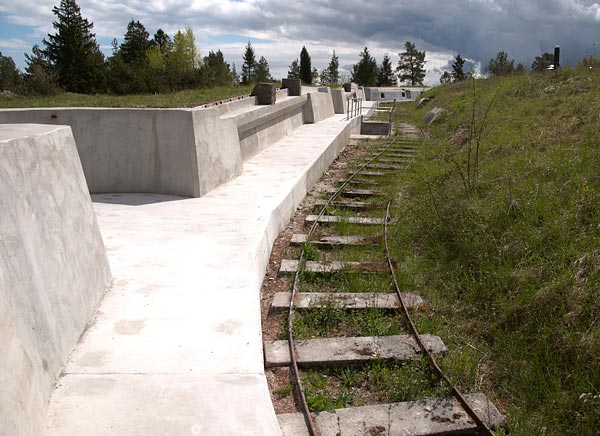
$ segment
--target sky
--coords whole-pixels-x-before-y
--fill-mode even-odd
[[[235,63],[239,73],[245,45],[250,41],[258,58],[263,55],[269,63],[272,75],[277,78],[286,77],[290,63],[298,57],[303,45],[311,54],[312,65],[320,70],[327,66],[334,50],[339,57],[341,74],[349,76],[353,64],[359,61],[359,54],[366,45],[379,64],[387,52],[395,65],[406,41],[413,41],[419,50],[426,50],[426,84],[436,84],[444,70],[449,70],[453,59],[458,53],[469,61],[469,66],[478,74],[499,51],[507,51],[510,58],[529,68],[535,57],[544,52],[553,52],[555,45],[561,45],[561,65],[573,65],[584,56],[595,54],[600,45],[600,1],[576,0],[296,0],[129,0],[125,2],[114,0],[78,0],[82,15],[93,23],[97,41],[108,56],[113,38],[122,41],[129,20],[140,20],[151,35],[160,27],[170,35],[188,26],[193,29],[200,52],[204,57],[210,51],[220,49],[229,63]],[[12,56],[19,68],[25,67],[24,56],[49,33],[53,33],[53,8],[60,0],[0,0],[0,50],[4,56]]]

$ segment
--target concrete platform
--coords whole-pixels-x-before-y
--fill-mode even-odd
[[[113,288],[104,298],[96,316],[68,362],[50,403],[47,436],[115,436],[244,435],[279,436],[281,432],[271,403],[263,366],[259,292],[273,242],[307,192],[347,143],[352,127],[341,114],[319,123],[301,126],[293,134],[246,161],[242,175],[222,185],[201,198],[146,194],[99,194],[93,196],[94,206],[115,280]]]

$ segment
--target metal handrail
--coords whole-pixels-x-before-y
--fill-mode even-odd
[[[347,120],[348,120],[354,117],[362,114],[362,103],[363,99],[359,97],[354,97],[349,99],[348,98]]]

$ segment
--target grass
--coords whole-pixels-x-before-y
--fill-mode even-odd
[[[430,137],[407,176],[400,223],[393,227],[394,257],[400,260],[400,281],[422,295],[435,312],[435,316],[419,315],[416,323],[422,328],[440,334],[451,351],[441,364],[464,390],[485,390],[508,415],[508,433],[522,435],[598,435],[600,431],[600,240],[600,135],[600,75],[594,72],[566,69],[541,75],[529,75],[475,81],[436,87],[424,95],[434,97],[427,107],[414,112],[400,109],[396,116],[420,121],[425,112],[435,105],[445,109],[442,119],[430,128]]]
[[[126,108],[168,108],[193,107],[220,100],[250,94],[252,86],[238,86],[236,87],[223,87],[191,89],[162,94],[127,95],[123,96],[111,95],[91,95],[68,93],[63,93],[53,96],[37,97],[23,96],[0,96],[0,108],[61,107],[103,107]]]

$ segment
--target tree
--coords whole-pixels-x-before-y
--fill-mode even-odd
[[[300,53],[300,63],[299,67],[300,73],[300,79],[304,84],[311,85],[313,80],[313,74],[311,63],[311,59],[309,53],[304,45]]]
[[[440,83],[443,84],[451,83],[452,81],[452,75],[448,71],[444,71],[440,78]]]
[[[140,21],[135,21],[131,20],[128,24],[126,32],[124,36],[124,41],[120,47],[120,54],[125,63],[138,66],[143,66],[146,62],[146,51],[150,48],[151,44],[149,40],[149,35],[144,26]]]
[[[515,69],[515,74],[524,74],[526,73],[526,69],[524,65],[521,63],[519,63]]]
[[[287,78],[294,79],[299,79],[300,77],[300,68],[299,64],[298,59],[296,59],[290,64],[288,72]]]
[[[48,95],[57,94],[60,90],[56,73],[50,66],[44,51],[36,44],[33,46],[31,55],[25,53],[25,59],[27,64],[24,77],[26,91],[33,94]]]
[[[378,86],[387,87],[396,86],[397,84],[395,75],[392,70],[392,64],[391,59],[387,53],[386,53],[383,58],[381,66],[379,69],[377,84]]]
[[[407,41],[405,43],[405,51],[398,54],[400,58],[397,69],[400,81],[404,82],[408,82],[413,86],[417,84],[422,84],[426,74],[426,71],[424,67],[425,61],[425,51],[418,51],[414,43]]]
[[[231,73],[232,79],[232,83],[234,86],[238,86],[240,83],[240,78],[237,72],[236,66],[235,63],[232,63]]]
[[[464,81],[467,77],[463,69],[465,61],[466,60],[460,56],[462,55],[458,54],[457,55],[452,65],[452,71],[451,75],[453,80],[456,81]]]
[[[497,53],[495,58],[490,59],[488,66],[488,73],[495,77],[498,76],[502,76],[511,74],[514,70],[514,60],[508,60],[508,55],[505,51],[501,51]]]
[[[257,63],[256,64],[255,54],[250,42],[248,42],[243,57],[244,62],[242,66],[241,83],[245,85],[255,82],[255,75]]]
[[[22,81],[22,77],[13,60],[11,56],[3,56],[0,51],[0,90],[6,90],[14,92],[18,90],[21,85]]]
[[[200,64],[198,57],[198,51],[195,45],[195,39],[192,29],[187,27],[185,32],[178,31],[173,39],[173,49],[167,54],[167,75],[173,89],[181,89],[196,84],[196,70]]]
[[[51,68],[57,73],[59,84],[68,91],[86,93],[98,91],[104,87],[104,58],[95,39],[95,34],[90,31],[94,26],[81,16],[80,8],[74,0],[61,0],[59,7],[53,7],[53,13],[57,18],[53,25],[57,32],[52,35],[48,33],[48,39],[42,40],[45,46],[44,53]]]
[[[165,54],[171,50],[173,44],[171,39],[168,34],[166,34],[163,30],[159,28],[154,35],[152,40],[150,41],[151,45],[155,45],[159,47],[161,52]]]
[[[225,62],[223,53],[219,50],[216,52],[210,51],[208,55],[204,59],[204,81],[207,86],[223,86],[232,84],[233,79],[229,64]]]
[[[360,54],[360,59],[358,63],[353,66],[352,76],[351,80],[361,86],[374,86],[377,84],[378,74],[378,69],[376,60],[370,54],[366,46]]]
[[[340,76],[339,75],[339,58],[336,54],[334,49],[332,57],[329,64],[327,68],[323,70],[320,75],[320,83],[325,85],[328,84],[338,84]]]
[[[265,57],[262,55],[257,64],[256,69],[256,82],[268,82],[273,81],[272,77],[271,77],[269,65]]]
[[[554,64],[554,54],[545,52],[540,56],[536,56],[534,62],[532,63],[531,70],[534,72],[541,72],[548,69],[552,65]]]

